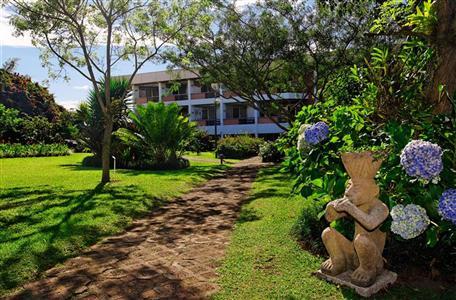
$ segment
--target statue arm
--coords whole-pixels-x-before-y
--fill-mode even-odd
[[[343,199],[339,199],[337,200],[335,200],[328,203],[325,210],[325,218],[328,222],[332,222],[336,220],[347,216],[347,214],[343,212],[338,212],[335,208],[336,205],[339,200],[341,200]]]
[[[373,209],[368,213],[364,212],[357,207],[353,205],[351,209],[347,213],[349,214],[359,223],[366,229],[369,231],[373,231],[378,227],[385,221],[388,216],[389,211],[387,207],[384,203],[381,203]]]

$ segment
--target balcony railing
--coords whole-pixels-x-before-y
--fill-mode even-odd
[[[175,101],[188,100],[188,95],[186,94],[178,94],[174,95],[171,95],[163,96],[163,101]]]
[[[147,99],[148,102],[158,102],[159,100],[159,96],[148,96]]]
[[[214,92],[203,92],[199,93],[193,93],[191,94],[191,98],[192,100],[203,99],[214,98],[216,97],[216,93]]]
[[[214,126],[216,121],[218,126],[219,125],[221,124],[220,119],[217,119],[217,121],[213,120],[195,120],[195,122],[197,122],[199,126]]]
[[[255,118],[226,118],[228,119],[224,119],[224,125],[235,125],[254,124],[255,122]]]

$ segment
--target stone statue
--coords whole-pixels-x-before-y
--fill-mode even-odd
[[[347,271],[355,270],[350,274],[349,280],[356,286],[367,287],[373,284],[384,269],[384,261],[382,254],[384,248],[386,235],[379,228],[388,216],[389,212],[388,207],[378,199],[379,189],[374,178],[383,161],[374,158],[372,152],[366,152],[359,153],[342,153],[342,160],[346,170],[351,178],[343,198],[328,203],[325,213],[325,217],[329,223],[339,218],[350,217],[355,221],[355,232],[353,241],[349,240],[333,228],[326,228],[321,235],[330,258],[321,265],[321,272],[332,276],[336,276]]]

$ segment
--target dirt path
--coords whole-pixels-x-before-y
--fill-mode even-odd
[[[214,178],[180,198],[155,211],[148,217],[137,221],[123,234],[105,239],[92,247],[81,256],[68,260],[63,266],[47,271],[44,279],[24,285],[24,291],[12,297],[14,299],[141,299],[197,299],[206,298],[217,291],[218,287],[215,283],[217,276],[216,269],[224,255],[224,251],[229,241],[232,227],[235,221],[242,202],[246,197],[260,165],[259,160],[251,159],[240,162],[226,172],[222,177]]]

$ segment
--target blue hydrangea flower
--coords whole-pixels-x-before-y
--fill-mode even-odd
[[[321,121],[305,129],[304,134],[304,139],[307,144],[311,145],[315,145],[326,139],[329,133],[329,128],[327,124]]]
[[[442,154],[442,149],[436,144],[421,140],[413,140],[404,147],[400,156],[400,162],[408,175],[420,179],[422,179],[427,182],[431,181],[435,182],[439,180],[439,175],[443,169]]]
[[[391,216],[393,220],[391,224],[391,231],[396,234],[400,235],[403,239],[411,239],[416,237],[423,233],[426,230],[430,223],[430,220],[424,208],[420,206],[414,204],[410,204],[405,206],[401,205],[396,205],[391,211]]]
[[[444,192],[443,192],[441,198],[440,196],[438,208],[439,212],[442,216],[442,218],[448,220],[452,222],[456,225],[456,189],[449,189]]]

